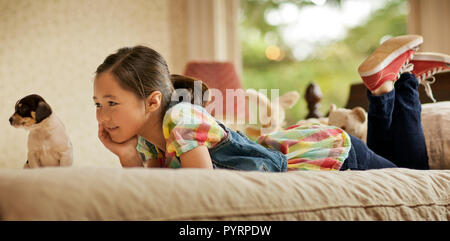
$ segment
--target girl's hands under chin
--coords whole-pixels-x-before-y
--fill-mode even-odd
[[[109,134],[101,124],[99,124],[98,135],[98,137],[105,147],[108,149],[120,158],[135,155],[137,151],[136,148],[138,140],[136,136],[133,137],[126,141],[122,143],[120,143],[114,142]]]

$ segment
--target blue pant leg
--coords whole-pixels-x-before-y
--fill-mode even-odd
[[[395,89],[390,92],[380,96],[373,96],[369,90],[367,90],[367,97],[369,102],[368,115],[367,144],[367,145],[372,151],[385,158],[389,160],[393,160],[395,147],[394,144],[394,136],[391,130],[392,124],[395,100],[396,95]]]
[[[345,170],[349,169],[354,170],[364,170],[375,169],[388,168],[392,168],[396,167],[396,165],[383,157],[378,155],[368,148],[366,144],[362,141],[354,136],[350,135],[352,146],[350,150],[348,158],[344,162],[340,170]]]
[[[361,170],[374,168],[378,167],[368,167],[370,163],[364,164],[364,160],[372,160],[375,166],[379,163],[384,163],[386,159],[390,160],[398,166],[402,167],[420,169],[428,169],[428,159],[423,131],[421,123],[421,105],[417,90],[418,82],[415,76],[409,73],[405,73],[396,81],[394,90],[381,96],[374,96],[367,90],[367,97],[369,101],[367,142],[368,150],[361,146],[357,139],[352,137],[352,148],[348,159],[344,163],[342,170],[348,166]],[[384,157],[383,160],[378,158],[379,156]]]
[[[421,120],[421,105],[418,92],[418,81],[414,75],[409,73],[403,73],[395,84],[395,105],[391,127],[392,133],[394,136],[394,157],[390,160],[397,164],[400,167],[419,169],[429,169],[426,145]]]

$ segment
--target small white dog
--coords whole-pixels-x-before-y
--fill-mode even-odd
[[[30,131],[28,137],[28,159],[23,168],[36,168],[48,166],[71,166],[73,159],[72,145],[61,120],[53,113],[50,107],[41,96],[34,94],[25,97],[18,101],[15,106],[15,113],[10,117],[9,121],[11,125],[17,128],[21,127]]]

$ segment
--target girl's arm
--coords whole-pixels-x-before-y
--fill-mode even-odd
[[[205,146],[199,146],[191,150],[180,155],[180,159],[182,168],[203,168],[212,169],[213,167],[208,148]]]

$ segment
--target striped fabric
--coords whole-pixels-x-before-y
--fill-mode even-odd
[[[165,155],[149,142],[139,136],[137,149],[142,159],[146,162],[150,159],[156,159],[161,163],[161,167],[177,168],[181,167],[179,159],[180,155],[202,145],[211,148],[221,141],[226,136],[226,132],[219,126],[215,120],[203,107],[184,102],[174,106],[167,111],[163,120],[163,132],[166,142],[166,151]]]
[[[260,137],[257,142],[265,147],[278,150],[287,156],[288,162],[288,171],[301,170],[339,170],[342,164],[347,157],[351,147],[350,136],[340,128],[314,123],[295,125],[284,130]]]
[[[219,143],[226,134],[225,129],[224,131],[215,120],[203,107],[185,102],[178,104],[168,110],[164,117],[163,124],[163,133],[166,140],[166,149],[167,153],[166,156],[178,156],[195,148],[203,145],[210,148]]]
[[[288,171],[299,170],[339,170],[342,164],[347,157],[351,146],[350,136],[340,128],[311,123],[302,125],[295,125],[284,130],[260,137],[257,142],[267,148],[271,148],[279,151],[286,155],[288,159]],[[160,167],[173,168],[177,168],[181,167],[179,156],[183,153],[202,145],[211,148],[217,144],[226,136],[226,132],[220,127],[212,116],[202,107],[188,103],[180,103],[169,109],[164,117],[163,124],[163,133],[166,140],[166,151],[165,155],[149,142],[140,136],[138,142],[137,149],[145,165],[149,159],[155,159],[159,161]]]
[[[149,161],[150,160],[157,160],[159,164],[159,167],[172,168],[180,168],[181,164],[179,160],[176,156],[170,157],[166,157],[163,152],[159,151],[155,146],[143,138],[139,136],[138,141],[137,147],[136,148],[142,160],[145,167],[148,167]]]

